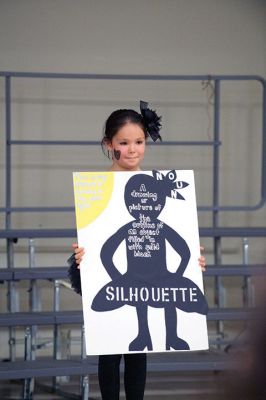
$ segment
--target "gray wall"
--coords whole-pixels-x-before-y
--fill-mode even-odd
[[[135,73],[189,74],[198,73],[227,73],[265,74],[265,0],[137,0],[133,2],[129,0],[1,0],[0,29],[1,70],[14,70],[60,72]]]

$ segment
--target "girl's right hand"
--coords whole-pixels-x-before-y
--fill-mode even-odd
[[[199,265],[201,268],[201,269],[203,272],[206,271],[206,261],[205,257],[201,254],[199,258],[198,259]],[[202,246],[200,246],[200,252],[204,251],[204,247]]]
[[[73,243],[72,246],[74,248],[75,256],[76,263],[78,268],[80,268],[80,264],[82,260],[83,255],[84,257],[85,252],[83,247],[78,247],[78,244],[77,243]]]

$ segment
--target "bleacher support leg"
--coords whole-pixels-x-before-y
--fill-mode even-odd
[[[34,378],[25,378],[23,384],[23,391],[22,396],[23,400],[30,400],[33,398],[34,386]],[[25,361],[28,361],[32,359],[32,343],[31,328],[27,327],[25,331],[25,346],[24,357]]]

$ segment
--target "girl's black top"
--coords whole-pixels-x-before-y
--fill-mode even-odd
[[[75,258],[75,254],[73,253],[69,259],[68,258],[67,262],[69,266],[68,271],[68,276],[70,280],[72,288],[76,291],[75,292],[81,295],[82,295],[81,284],[80,271],[81,270],[77,268],[77,264]]]

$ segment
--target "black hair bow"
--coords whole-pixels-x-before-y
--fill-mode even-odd
[[[161,141],[163,140],[162,139],[159,132],[161,128],[161,117],[159,117],[155,111],[148,108],[148,103],[143,101],[140,101],[140,108],[141,114],[143,118],[146,129],[149,135],[154,142],[159,139]]]

